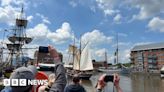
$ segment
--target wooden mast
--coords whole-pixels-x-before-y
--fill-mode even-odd
[[[81,55],[82,52],[81,47],[82,49],[81,43],[82,45],[81,40],[81,35],[80,38],[80,47],[79,51],[80,49],[80,54],[79,65],[79,69],[80,71],[80,67]]]
[[[117,39],[116,37],[117,41],[117,46],[116,51],[117,55],[116,53],[117,57],[117,62],[116,62],[118,65],[118,32],[117,35]]]
[[[74,33],[73,44],[73,54],[72,52],[73,58],[73,67],[74,69],[74,64],[75,58],[74,60],[75,56],[75,35]]]

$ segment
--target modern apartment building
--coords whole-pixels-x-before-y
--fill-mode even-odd
[[[142,45],[138,45],[134,47],[131,51],[130,58],[132,63],[136,65],[134,66],[136,66],[145,70],[155,69],[159,69],[157,70],[161,69],[161,68],[164,64],[164,42],[162,43],[157,43]]]

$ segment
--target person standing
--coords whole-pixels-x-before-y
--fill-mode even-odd
[[[72,83],[71,84],[66,86],[64,90],[64,92],[86,92],[86,91],[82,85],[81,84],[81,80],[78,75],[74,75],[72,81]]]
[[[15,79],[26,79],[26,81],[35,79],[35,76],[37,73],[38,72],[35,66],[29,65],[31,66],[26,67],[22,67],[18,68],[15,70],[14,71],[11,75],[10,78],[10,80]],[[20,86],[14,86],[10,85],[12,86],[7,86],[2,90],[0,91],[3,92],[31,92],[33,87],[32,85]]]

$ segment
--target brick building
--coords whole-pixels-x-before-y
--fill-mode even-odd
[[[108,65],[106,61],[100,61],[92,60],[93,65],[94,69],[98,69],[100,67],[108,67]]]
[[[44,63],[51,64],[55,62],[52,60],[54,60],[50,55],[49,53],[40,53],[37,51],[35,51],[34,57],[37,63]],[[62,61],[63,61],[63,57],[62,53],[59,52],[59,56],[61,60]]]
[[[136,64],[134,65],[137,66],[139,68],[141,68],[147,70],[153,69],[157,69],[159,70],[164,64],[164,43],[152,43],[154,44],[141,45],[135,46],[131,51],[130,58],[132,63]]]

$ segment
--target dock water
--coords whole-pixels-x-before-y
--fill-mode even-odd
[[[150,73],[152,74],[146,73],[132,73],[134,74],[126,75],[120,75],[120,85],[123,91],[124,92],[163,92],[164,88],[164,79],[161,79],[159,74],[154,74]],[[89,79],[91,80],[82,80],[82,84],[85,88],[87,92],[95,92],[95,86],[99,77],[102,73],[96,73]],[[104,92],[113,92],[113,83],[109,82],[105,88],[104,87]],[[66,84],[70,84],[71,83],[71,79],[68,79],[68,83]],[[49,72],[45,71],[48,75],[52,73],[54,72]],[[116,89],[114,89],[114,92],[116,92]],[[1,86],[0,86],[1,89],[3,87]],[[2,82],[2,81],[0,82],[1,84]]]
[[[158,73],[151,73],[135,72],[137,73],[133,73],[129,75],[120,75],[120,85],[123,91],[124,92],[163,92],[164,88],[164,79],[162,79],[160,78],[160,74]],[[96,73],[89,79],[91,80],[82,80],[82,84],[85,88],[87,92],[95,92],[95,88],[97,81],[99,77],[102,73]],[[104,92],[113,92],[113,83],[111,82],[110,81],[104,89]],[[68,84],[72,82],[70,81],[72,80],[68,79]],[[116,92],[116,89],[114,89],[114,92]]]

